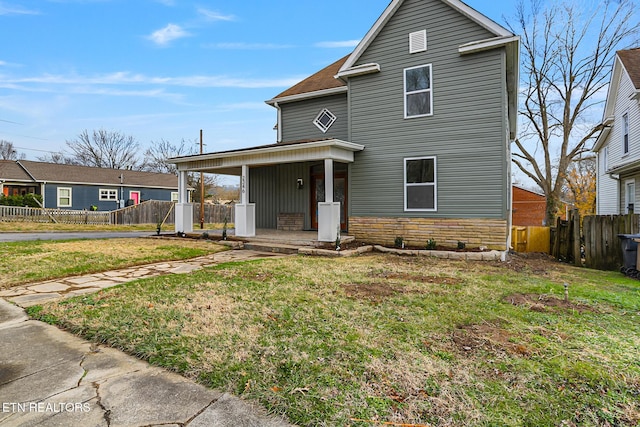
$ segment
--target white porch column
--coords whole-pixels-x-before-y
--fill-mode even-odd
[[[179,171],[178,190],[178,202],[175,207],[175,233],[182,232],[189,233],[193,231],[193,205],[188,202],[188,196],[187,171]]]
[[[333,203],[334,187],[333,159],[325,159],[324,163],[325,181],[325,202],[318,202],[318,241],[325,242],[335,242],[338,234],[338,229],[340,226],[340,203]]]
[[[249,202],[249,169],[247,165],[243,165],[242,169],[240,187],[241,199],[240,204],[236,204],[235,209],[235,235],[238,237],[251,237],[255,236],[255,204]]]

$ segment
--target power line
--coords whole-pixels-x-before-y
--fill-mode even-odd
[[[25,124],[17,122],[1,119],[0,120],[2,122],[10,123],[12,124],[25,125]]]
[[[54,151],[37,149],[29,148],[14,146],[14,148],[22,150],[32,151],[43,152],[53,154],[60,153],[64,151],[62,150]]]

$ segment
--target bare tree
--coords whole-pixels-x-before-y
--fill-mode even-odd
[[[61,152],[53,152],[46,155],[36,157],[39,161],[44,162],[59,164],[79,164],[71,157],[67,156]]]
[[[160,141],[151,143],[151,147],[146,150],[144,154],[144,158],[143,169],[151,172],[168,173],[177,173],[177,169],[175,164],[170,164],[165,161],[169,158],[195,154],[196,141],[189,141],[184,139],[178,144],[174,144],[162,138]]]
[[[74,162],[80,165],[116,169],[140,169],[140,162],[137,156],[138,154],[139,145],[133,136],[127,136],[119,132],[101,129],[99,130],[94,130],[91,134],[86,130],[80,133],[76,139],[70,141],[66,141],[66,144],[73,153],[72,157]]]
[[[19,154],[14,146],[12,142],[4,140],[0,140],[0,159],[5,160],[20,160],[25,158],[25,154]]]
[[[551,3],[544,10],[540,0],[530,0],[528,9],[521,0],[516,13],[517,28],[511,27],[512,32],[521,35],[522,61],[521,73],[523,77],[520,115],[524,118],[520,138],[515,141],[517,149],[513,154],[513,162],[541,188],[547,199],[546,214],[547,225],[554,222],[569,168],[572,162],[589,150],[588,143],[602,129],[593,122],[589,123],[589,115],[593,113],[593,107],[603,100],[598,95],[604,93],[609,79],[610,69],[616,50],[626,47],[625,43],[632,43],[638,32],[638,24],[632,22],[635,4],[630,0],[607,0],[596,2],[594,10],[583,12],[576,3]]]

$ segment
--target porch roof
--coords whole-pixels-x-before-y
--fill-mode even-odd
[[[637,172],[640,168],[640,160],[634,160],[620,165],[615,165],[609,168],[606,173],[610,175],[617,175],[633,173]]]
[[[331,159],[339,162],[350,163],[354,161],[354,152],[362,151],[366,146],[336,139],[324,139],[320,140],[309,140],[280,143],[235,150],[172,158],[167,160],[169,163],[176,164],[179,171],[198,172],[204,172],[239,176],[243,165],[251,167]]]

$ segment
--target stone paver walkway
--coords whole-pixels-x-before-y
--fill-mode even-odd
[[[12,302],[22,307],[27,307],[55,300],[94,292],[134,280],[170,274],[185,274],[206,267],[226,262],[238,261],[287,256],[280,254],[248,250],[231,250],[206,256],[180,261],[172,261],[150,264],[99,273],[51,280],[14,287],[0,292],[0,297]]]

